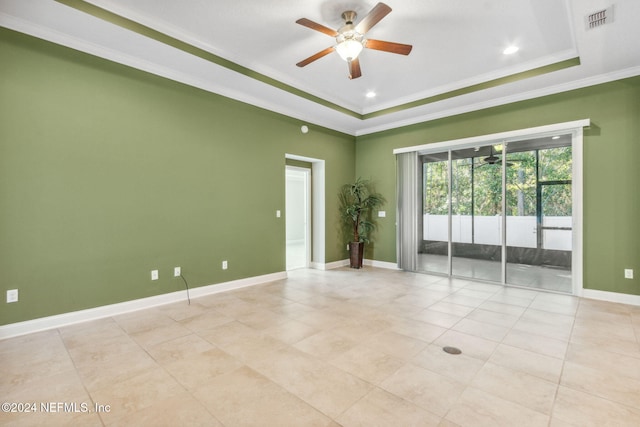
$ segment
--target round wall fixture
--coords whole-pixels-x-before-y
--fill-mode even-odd
[[[301,131],[303,134],[307,134],[309,130],[308,126],[304,125],[302,126],[301,127]]]

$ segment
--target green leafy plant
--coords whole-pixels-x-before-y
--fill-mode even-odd
[[[359,178],[354,182],[343,186],[340,191],[339,196],[341,218],[353,237],[352,242],[362,242],[369,243],[371,234],[375,230],[376,226],[372,219],[372,211],[384,205],[386,201],[381,194],[374,192],[370,181]]]

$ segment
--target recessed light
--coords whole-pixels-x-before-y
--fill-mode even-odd
[[[519,47],[513,45],[504,49],[503,54],[508,55],[516,53],[519,49]]]
[[[376,94],[374,91],[371,91],[367,92],[365,96],[368,98],[373,98],[377,95]]]

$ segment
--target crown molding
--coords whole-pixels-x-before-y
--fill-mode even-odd
[[[631,67],[626,69],[556,85],[485,101],[444,110],[433,113],[416,116],[408,119],[398,120],[391,123],[376,126],[364,127],[356,132],[355,136],[361,136],[385,131],[426,122],[452,116],[508,104],[542,97],[611,82],[640,75],[640,67]]]
[[[640,67],[633,67],[622,70],[516,94],[438,111],[433,113],[418,114],[410,118],[401,118],[409,110],[419,111],[421,107],[431,105],[443,100],[461,97],[480,90],[492,88],[531,76],[518,78],[518,74],[498,77],[492,81],[478,83],[477,79],[467,81],[471,86],[457,87],[446,93],[428,92],[430,96],[384,110],[378,110],[363,116],[350,110],[347,116],[330,105],[319,104],[315,99],[306,97],[306,92],[293,93],[281,87],[254,79],[250,84],[257,85],[258,94],[254,95],[244,90],[243,84],[233,85],[216,83],[225,79],[213,79],[205,80],[195,77],[189,73],[176,70],[170,67],[129,55],[28,21],[0,12],[0,25],[13,30],[134,68],[165,78],[293,118],[311,124],[327,128],[356,137],[479,110],[582,88],[640,75]],[[211,63],[217,73],[235,80],[249,77],[232,68],[221,66],[215,63]],[[542,68],[558,66],[563,67],[572,65],[576,58],[561,60],[572,52],[567,51],[551,59],[558,59],[562,62],[542,66]],[[182,51],[186,56],[193,53]],[[87,4],[81,0],[74,3]],[[384,121],[382,124],[367,124]],[[309,108],[299,108],[306,104]],[[383,116],[384,120],[375,120]],[[397,113],[398,119],[392,118]],[[532,70],[521,72],[527,74]],[[492,77],[485,74],[484,78]],[[66,0],[56,0],[62,3]]]

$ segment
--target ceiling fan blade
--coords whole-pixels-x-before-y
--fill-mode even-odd
[[[348,62],[349,68],[349,78],[351,79],[355,79],[361,77],[361,70],[358,57],[353,60]]]
[[[499,165],[502,165],[504,160],[500,159],[492,163],[489,164]],[[511,167],[515,164],[510,161],[512,160],[508,160],[505,162],[507,167]]]
[[[364,45],[366,48],[388,52],[397,54],[408,55],[412,49],[412,45],[403,44],[391,42],[377,40],[371,39],[367,39]]]
[[[367,32],[382,19],[393,10],[390,7],[383,3],[378,3],[360,23],[358,23],[355,29],[358,33],[363,34]]]
[[[306,18],[301,18],[296,21],[296,23],[314,30],[321,32],[330,36],[334,37],[338,36],[338,32],[335,30],[327,27],[323,25],[317,23]]]
[[[332,46],[317,53],[303,60],[296,64],[299,67],[303,67],[327,55],[335,50],[335,47]]]

